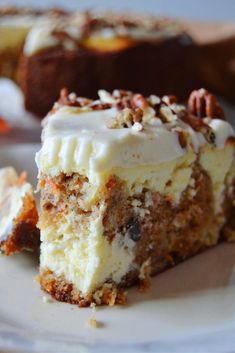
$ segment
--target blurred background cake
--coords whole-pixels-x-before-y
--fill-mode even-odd
[[[223,97],[233,102],[235,98],[235,80],[234,69],[235,47],[234,43],[235,27],[232,23],[205,23],[183,19],[187,6],[181,12],[181,19],[172,19],[168,17],[138,14],[141,5],[137,2],[132,6],[127,2],[128,12],[123,11],[124,4],[120,3],[119,10],[115,11],[113,4],[105,5],[113,11],[96,10],[88,11],[83,9],[78,10],[74,2],[66,5],[62,2],[55,2],[56,9],[49,10],[45,7],[37,8],[2,8],[0,15],[0,34],[3,39],[0,45],[0,72],[2,76],[13,78],[22,89],[26,109],[38,116],[44,116],[58,96],[60,89],[65,87],[81,96],[94,97],[97,90],[101,88],[111,90],[118,87],[142,92],[146,94],[155,93],[161,95],[171,92],[184,99],[193,88],[203,86],[209,88]],[[152,10],[157,12],[162,8],[161,2]],[[144,7],[148,10],[150,6],[147,1]],[[179,13],[175,10],[175,15],[179,17]],[[167,11],[171,16],[174,11]]]

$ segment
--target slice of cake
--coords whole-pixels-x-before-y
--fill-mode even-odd
[[[138,281],[146,287],[150,277],[216,244],[226,237],[233,238],[235,165],[234,158],[235,144],[233,128],[224,119],[224,114],[215,97],[204,89],[193,91],[190,96],[188,108],[178,104],[175,96],[160,97],[153,95],[146,97],[131,92],[116,90],[111,94],[103,90],[99,91],[99,100],[80,98],[64,89],[60,98],[44,121],[43,145],[36,157],[39,173],[42,212],[39,222],[41,233],[40,281],[42,288],[58,300],[86,306],[93,302],[99,304],[123,303],[125,299],[124,289]]]
[[[23,250],[34,250],[38,248],[40,240],[39,230],[36,226],[38,219],[38,215],[32,187],[26,180],[26,176],[23,172],[19,177],[11,166],[6,168],[0,169],[0,250],[6,255],[11,255],[12,253],[19,252]]]

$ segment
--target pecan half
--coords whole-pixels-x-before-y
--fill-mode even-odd
[[[206,117],[222,119],[224,119],[224,112],[220,105],[219,104],[215,96],[206,90],[204,89],[200,89],[198,90],[194,90],[190,95],[188,101],[188,109],[190,113],[196,116],[201,118]]]

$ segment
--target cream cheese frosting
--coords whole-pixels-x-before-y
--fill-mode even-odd
[[[154,165],[173,160],[186,154],[187,150],[181,147],[178,136],[177,127],[186,130],[195,152],[202,144],[208,144],[202,134],[194,130],[179,119],[177,122],[167,124],[159,123],[155,125],[146,124],[143,131],[136,131],[133,127],[129,128],[111,129],[107,127],[109,120],[115,118],[118,112],[115,108],[104,110],[88,111],[72,107],[63,107],[48,116],[43,133],[43,145],[41,150],[37,155],[36,160],[40,171],[54,175],[64,172],[66,173],[79,172],[82,174],[89,172],[89,177],[95,179],[99,173],[107,172],[115,167],[125,168],[140,165]],[[209,124],[213,131],[216,137],[215,144],[217,148],[223,147],[228,137],[234,135],[233,129],[229,123],[225,121],[217,119],[213,119]]]
[[[149,107],[145,109],[140,130],[135,128],[136,123],[128,128],[109,128],[110,123],[119,113],[116,107],[100,110],[91,110],[92,104],[84,107],[58,106],[56,110],[50,113],[44,122],[44,128],[42,137],[43,143],[41,150],[36,154],[36,161],[40,172],[54,176],[63,173],[67,174],[78,173],[87,177],[97,190],[104,184],[110,175],[115,174],[125,181],[131,195],[140,192],[147,186],[150,190],[171,195],[178,203],[182,193],[189,184],[192,172],[192,165],[198,158],[205,170],[214,178],[213,174],[218,174],[214,166],[220,163],[224,164],[220,182],[224,180],[233,160],[233,153],[227,148],[225,153],[224,149],[228,137],[235,136],[232,126],[224,120],[206,118],[214,138],[213,144],[209,143],[203,133],[195,130],[171,112],[171,122],[162,122]],[[216,149],[220,151],[217,164],[210,162],[210,151]],[[219,210],[219,201],[223,190],[218,189],[215,184],[216,209]],[[183,130],[188,146],[181,146],[179,135]],[[104,91],[100,92],[101,100],[96,102],[103,102],[111,99]],[[87,203],[92,202],[92,197],[96,197],[95,189]],[[171,180],[171,187],[166,186]],[[225,158],[221,158],[224,152]]]

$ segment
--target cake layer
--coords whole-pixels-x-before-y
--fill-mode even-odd
[[[92,302],[110,304],[123,301],[123,288],[139,281],[146,282],[149,277],[217,243],[223,236],[231,239],[234,232],[231,220],[234,214],[234,183],[235,171],[234,154],[235,146],[233,128],[224,120],[223,112],[214,96],[204,89],[191,93],[188,109],[178,104],[174,96],[156,97],[145,97],[130,92],[116,91],[112,94],[101,91],[99,100],[91,101],[63,91],[59,100],[44,121],[43,146],[36,158],[39,169],[39,186],[41,190],[42,213],[39,224],[41,231],[41,286],[59,300],[86,305]]]

